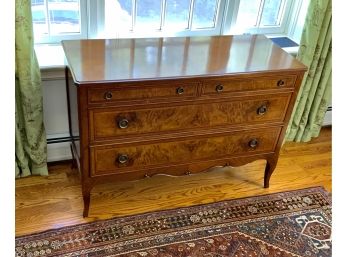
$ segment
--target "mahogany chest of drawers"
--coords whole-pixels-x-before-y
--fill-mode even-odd
[[[195,173],[216,166],[226,165],[237,166],[259,159],[267,159],[263,186],[268,187],[271,174],[275,168],[286,129],[301,82],[306,67],[262,35],[229,36],[135,39],[92,40],[62,41],[68,64],[66,71],[67,90],[69,102],[69,121],[73,155],[81,172],[82,189],[84,202],[84,216],[88,216],[91,189],[98,183],[113,181],[135,180],[159,174],[182,175]]]

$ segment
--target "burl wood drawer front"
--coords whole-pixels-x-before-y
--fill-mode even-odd
[[[268,76],[253,78],[238,79],[222,77],[221,78],[205,79],[203,82],[203,95],[211,95],[231,93],[243,91],[244,92],[248,91],[261,90],[273,89],[290,88],[294,87],[296,75],[285,75],[283,76]]]
[[[118,103],[140,100],[155,100],[160,98],[164,98],[168,99],[173,98],[181,99],[179,98],[195,97],[197,93],[198,82],[163,81],[161,82],[142,82],[137,84],[135,83],[126,83],[110,85],[100,86],[97,88],[93,88],[88,89],[88,100],[89,104],[102,103]]]
[[[91,140],[98,140],[109,139],[113,137],[143,133],[160,132],[198,128],[238,125],[239,124],[253,124],[263,122],[279,122],[283,121],[288,103],[290,98],[290,94],[279,96],[264,96],[250,97],[246,100],[233,100],[221,102],[185,105],[186,106],[161,107],[146,109],[128,109],[124,111],[120,111],[116,108],[91,109],[89,112],[90,132],[90,136]]]
[[[243,131],[221,135],[212,135],[209,137],[197,137],[193,139],[177,139],[171,142],[158,142],[139,145],[121,146],[100,146],[90,147],[91,161],[91,176],[129,172],[139,170],[143,170],[151,167],[190,163],[197,161],[209,159],[218,159],[225,158],[229,156],[240,156],[274,151],[275,147],[281,128],[271,128],[248,131]]]

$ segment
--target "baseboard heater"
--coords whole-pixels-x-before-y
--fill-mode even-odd
[[[75,141],[79,140],[79,137],[77,136],[73,137],[63,137],[51,138],[47,139],[47,144],[61,143],[66,142],[70,142],[74,140]]]

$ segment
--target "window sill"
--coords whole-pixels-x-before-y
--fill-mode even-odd
[[[34,46],[38,61],[40,69],[42,70],[49,69],[64,68],[66,64],[66,62],[64,52],[62,46],[59,44],[38,44]]]
[[[60,44],[38,44],[34,46],[40,69],[41,73],[41,77],[42,81],[56,80],[60,80],[65,78],[64,69],[66,65],[66,61],[63,49]]]

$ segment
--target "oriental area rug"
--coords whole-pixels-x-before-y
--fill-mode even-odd
[[[304,189],[225,201],[209,204],[144,214],[95,222],[52,230],[36,234],[16,238],[16,256],[80,256],[99,257],[104,256],[145,257],[217,257],[238,256],[255,257],[272,256],[283,257],[287,256],[324,257],[331,256],[331,200],[327,192],[320,187]]]

